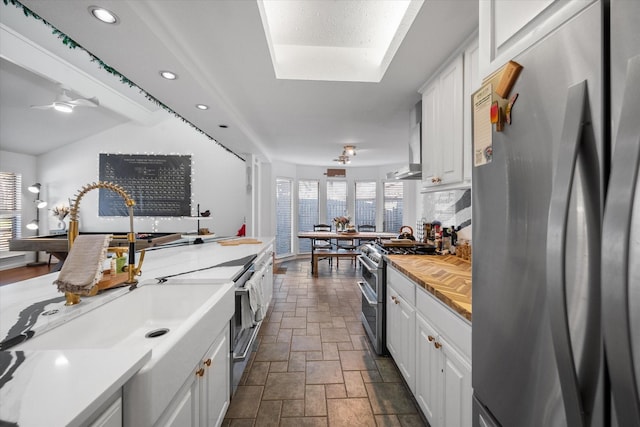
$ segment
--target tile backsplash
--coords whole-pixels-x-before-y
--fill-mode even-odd
[[[423,194],[423,199],[422,218],[428,222],[436,220],[440,221],[443,226],[452,226],[452,225],[464,227],[471,225],[471,189],[455,190],[427,193]]]

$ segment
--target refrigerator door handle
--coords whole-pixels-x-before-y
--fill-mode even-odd
[[[629,297],[632,293],[633,281],[629,281],[631,227],[633,219],[634,196],[637,190],[638,176],[640,165],[640,122],[637,117],[640,110],[640,55],[629,60],[623,101],[608,190],[603,226],[603,232],[607,239],[603,242],[602,259],[602,267],[603,325],[607,358],[614,404],[617,418],[621,426],[640,426],[640,395],[637,374],[639,367],[634,366],[630,305]]]
[[[587,81],[569,87],[561,138],[558,151],[558,160],[554,177],[549,210],[547,240],[547,302],[551,324],[551,333],[564,404],[567,424],[571,426],[589,426],[592,407],[596,392],[600,363],[601,343],[599,303],[600,253],[600,167],[591,129],[587,98]],[[568,310],[566,272],[567,233],[576,166],[580,166],[583,188],[584,206],[588,237],[588,290],[590,294],[588,312],[584,349],[579,359],[582,363],[579,376],[576,369],[576,357],[572,343]]]

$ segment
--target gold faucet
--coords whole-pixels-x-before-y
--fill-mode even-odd
[[[75,240],[79,233],[79,226],[78,215],[80,202],[86,193],[92,190],[101,188],[115,192],[123,198],[128,209],[130,229],[127,235],[128,245],[128,253],[127,278],[124,284],[130,285],[130,289],[134,289],[137,285],[138,281],[135,277],[140,274],[145,252],[142,250],[140,256],[138,267],[135,266],[135,235],[133,225],[133,209],[135,202],[127,192],[120,186],[111,182],[98,181],[84,186],[77,193],[70,209],[70,221],[68,233],[68,249],[70,251]],[[93,296],[100,290],[107,289],[112,287],[121,286],[123,282],[109,280],[105,281],[103,280],[93,287],[87,296]],[[66,305],[73,305],[80,302],[80,295],[65,291]],[[122,248],[109,248],[110,252],[123,253]]]

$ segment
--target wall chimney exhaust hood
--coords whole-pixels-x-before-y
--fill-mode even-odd
[[[411,111],[411,131],[409,145],[409,162],[408,166],[403,167],[393,172],[387,174],[387,179],[413,179],[417,180],[422,178],[421,151],[421,128],[422,104],[420,100]]]

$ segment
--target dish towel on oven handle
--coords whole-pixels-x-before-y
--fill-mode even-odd
[[[264,299],[262,289],[262,283],[261,283],[264,272],[264,268],[259,269],[261,270],[256,271],[250,279],[245,283],[245,287],[248,291],[249,301],[251,310],[253,313],[255,322],[261,321],[264,317]]]
[[[255,325],[254,319],[254,315],[250,307],[250,305],[248,293],[242,293],[240,297],[241,309],[241,326],[242,330],[249,329]]]

